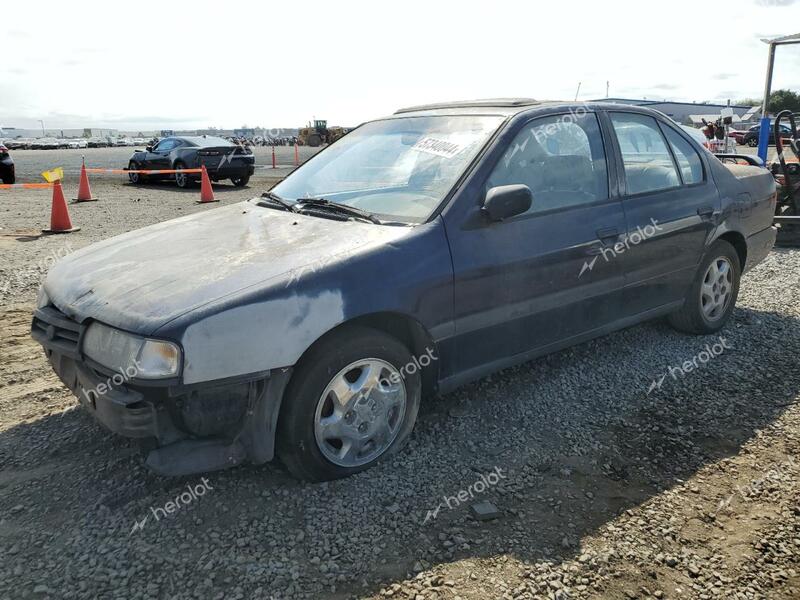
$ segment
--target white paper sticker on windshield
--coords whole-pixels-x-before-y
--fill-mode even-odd
[[[429,137],[423,137],[411,148],[413,150],[447,158],[451,158],[455,156],[463,150],[464,146],[451,142]]]

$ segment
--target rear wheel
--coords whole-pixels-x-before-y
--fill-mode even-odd
[[[190,180],[189,176],[185,173],[175,173],[175,181],[178,188],[184,189],[188,188],[190,184]],[[177,161],[174,165],[174,170],[186,169],[186,165],[182,161]]]
[[[3,184],[14,184],[15,182],[15,174],[16,173],[12,172],[2,176],[2,180]]]
[[[741,267],[738,255],[732,245],[723,240],[717,240],[709,249],[702,261],[682,308],[668,317],[670,324],[677,329],[688,333],[703,334],[713,333],[721,329],[727,322],[734,309],[738,294],[741,272]]]
[[[407,368],[415,364],[408,349],[397,340],[379,331],[352,327],[333,335],[311,350],[302,360],[295,371],[282,404],[277,441],[279,457],[296,478],[311,481],[322,481],[344,477],[368,468],[384,458],[398,451],[408,439],[416,419],[421,395],[421,378],[417,369]]]
[[[232,183],[237,187],[243,187],[247,185],[250,179],[250,176],[240,176],[242,177],[237,177],[231,178]]]
[[[754,137],[752,137],[747,140],[747,146],[752,147],[757,147],[758,145],[758,139]]]

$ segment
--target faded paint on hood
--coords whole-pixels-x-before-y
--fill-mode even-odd
[[[253,286],[285,280],[287,285],[299,277],[308,277],[318,268],[354,254],[397,239],[408,232],[410,228],[378,225],[354,221],[340,221],[290,213],[243,202],[157,224],[94,244],[69,255],[51,269],[45,282],[45,289],[52,302],[65,313],[79,321],[91,318],[137,333],[150,334],[163,324],[198,307]]]

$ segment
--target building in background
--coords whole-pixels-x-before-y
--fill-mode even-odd
[[[756,106],[701,103],[670,101],[665,100],[661,101],[642,99],[612,98],[593,99],[594,102],[608,102],[647,107],[662,112],[680,124],[697,126],[702,124],[702,118],[710,122],[719,118],[721,110],[728,107],[732,109],[735,116],[733,121],[751,122],[756,125],[760,114],[760,108]]]

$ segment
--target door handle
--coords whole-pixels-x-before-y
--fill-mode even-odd
[[[697,214],[702,217],[710,217],[713,213],[714,211],[712,206],[704,206],[697,209]]]
[[[614,228],[604,228],[596,231],[597,238],[605,245],[615,242],[620,237],[620,233],[618,229]]]

